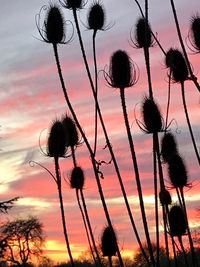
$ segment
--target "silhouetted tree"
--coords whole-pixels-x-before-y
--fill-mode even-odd
[[[32,217],[25,219],[17,219],[13,221],[3,224],[0,228],[0,234],[1,256],[2,260],[4,260],[18,266],[26,266],[32,257],[37,257],[41,255],[42,251],[41,247],[44,241],[43,226],[36,217]]]

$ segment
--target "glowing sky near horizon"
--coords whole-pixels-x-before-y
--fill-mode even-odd
[[[46,236],[46,253],[56,260],[65,260],[66,256],[56,186],[52,178],[42,169],[37,166],[33,168],[28,164],[31,159],[54,171],[53,159],[42,156],[39,147],[39,137],[44,150],[48,129],[52,120],[63,115],[68,110],[66,106],[56,70],[52,46],[38,40],[39,36],[35,23],[35,16],[43,5],[48,4],[46,0],[24,1],[17,1],[2,1],[0,21],[0,53],[1,57],[0,72],[0,122],[1,126],[0,181],[1,201],[16,196],[21,197],[9,214],[10,220],[19,216],[36,215],[43,223]],[[140,119],[140,104],[148,88],[143,55],[142,51],[130,46],[130,32],[140,14],[134,0],[102,0],[106,13],[107,25],[113,25],[110,29],[97,34],[98,67],[100,71],[108,64],[111,54],[118,49],[126,50],[137,65],[140,71],[138,82],[134,87],[126,90],[127,106],[138,160],[145,200],[145,205],[152,238],[155,239],[154,218],[152,214],[153,205],[152,143],[150,135],[146,135],[140,131],[135,121],[134,110]],[[143,241],[144,237],[138,207],[138,201],[136,187],[130,164],[127,140],[122,115],[118,90],[108,87],[101,71],[99,77],[99,99],[107,129],[123,175],[124,183],[136,221]],[[92,145],[93,139],[93,124],[94,104],[82,60],[76,32],[70,45],[59,45],[59,52],[69,95],[86,134]],[[199,192],[200,188],[199,167],[195,158],[182,106],[180,86],[173,83],[170,113],[170,120],[175,119],[178,125],[178,134],[176,124],[172,122],[171,130],[175,135],[178,142],[180,153],[184,158],[187,166],[192,188],[186,191],[186,199],[192,227],[200,227],[197,210],[200,206]],[[112,164],[102,168],[105,178],[101,181],[112,220],[118,234],[119,244],[124,254],[128,251],[132,253],[137,246],[124,205],[118,182],[114,173]],[[76,150],[79,165],[84,166],[86,180],[84,193],[96,240],[99,241],[101,232],[106,223],[95,180],[86,148],[84,144]],[[153,30],[166,50],[172,47],[179,47],[178,40],[169,1],[150,0],[149,19]],[[88,247],[84,230],[74,191],[70,189],[68,183],[63,183],[66,217],[69,237],[74,255],[79,255]],[[154,95],[165,115],[167,99],[167,71],[164,64],[164,58],[160,49],[156,46],[151,49],[151,60]],[[199,105],[200,101],[199,94],[191,82],[186,82],[186,95],[193,129],[198,147],[200,143],[199,123],[200,119]],[[187,37],[190,18],[200,10],[197,0],[175,0],[184,39]],[[92,65],[92,33],[81,25],[87,55]],[[99,128],[98,160],[110,161],[109,151],[102,149],[106,144],[101,130]],[[200,55],[189,53],[195,75],[200,79]],[[63,159],[61,163],[62,172],[67,179],[72,167],[71,159]],[[87,6],[78,15],[85,24],[88,7],[92,1],[88,0]],[[70,11],[63,10],[66,20],[73,20]],[[166,180],[168,181],[166,167],[164,166]],[[172,200],[177,201],[176,196]]]

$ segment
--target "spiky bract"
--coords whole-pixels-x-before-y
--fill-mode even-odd
[[[163,120],[159,109],[157,105],[153,99],[151,98],[145,97],[143,101],[142,108],[142,112],[144,125],[145,129],[143,129],[145,132],[150,133],[157,133],[163,131]]]
[[[77,167],[74,167],[71,173],[70,178],[70,184],[71,188],[78,189],[83,189],[85,177],[84,178],[84,173],[81,167],[75,166]]]
[[[182,53],[177,49],[170,48],[166,54],[165,61],[166,67],[171,69],[170,70],[172,75],[172,79],[175,81],[173,82],[183,82],[188,79],[188,68],[184,57]]]
[[[103,255],[104,256],[115,256],[117,251],[117,238],[114,229],[108,226],[104,228],[101,239],[101,247]]]
[[[169,133],[166,133],[163,137],[161,143],[161,154],[164,161],[167,162],[169,161],[170,157],[174,156],[173,155],[178,153],[177,144],[173,134]]]
[[[168,171],[170,180],[172,184],[175,188],[183,188],[183,187],[188,185],[188,177],[186,167],[184,162],[180,155],[176,154],[174,154],[170,159],[168,162]]]
[[[168,218],[170,230],[170,234],[173,236],[177,236],[180,237],[186,233],[187,225],[187,224],[185,216],[183,209],[179,206],[178,205],[174,205],[170,210],[168,214]]]
[[[52,125],[50,129],[47,145],[47,155],[51,157],[57,158],[61,157],[65,157],[66,153],[66,137],[63,125],[59,120],[55,120],[52,124]]]
[[[121,50],[117,50],[117,51],[113,53],[110,60],[109,73],[106,77],[107,82],[113,87],[123,89],[131,86],[136,83],[136,75],[134,67],[128,55],[125,51]]]
[[[103,30],[104,29],[105,19],[105,13],[102,5],[98,2],[94,2],[91,6],[89,10],[88,17],[88,28],[93,30],[95,31],[99,30]]]

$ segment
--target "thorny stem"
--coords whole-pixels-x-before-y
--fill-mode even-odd
[[[94,31],[93,36],[93,52],[94,62],[95,78],[94,76],[95,83],[95,87],[96,99],[98,99],[98,88],[97,75],[98,77],[97,68],[96,51],[96,41],[95,43],[96,37],[95,39],[97,31]],[[94,145],[94,155],[96,154],[97,142],[97,137],[98,123],[97,125],[98,117],[97,109],[97,105],[95,102],[95,128]]]
[[[92,256],[96,266],[98,266],[96,260],[95,255],[94,257],[93,247],[97,255],[97,259],[99,263],[99,266],[103,266],[101,264],[101,260],[100,260],[96,246],[91,228],[90,221],[88,216],[86,207],[84,204],[84,196],[82,190],[83,189],[80,189],[81,198],[83,205],[83,210],[80,201],[79,195],[79,191],[77,188],[76,191],[76,195],[78,204],[83,220],[84,226],[85,228],[88,241]],[[75,146],[71,146],[72,156],[74,167],[78,166],[77,165],[75,152],[74,147]],[[89,227],[90,237],[89,236],[88,229]],[[92,241],[93,246],[92,248],[91,242]],[[91,236],[91,240],[90,242],[90,238]],[[84,213],[83,211],[84,208]],[[87,227],[88,224],[88,228]]]
[[[157,258],[156,262],[159,267],[159,256],[160,252],[159,237],[159,222],[158,205],[158,190],[157,173],[157,168],[156,153],[156,149],[155,134],[153,134],[153,160],[154,178],[154,186],[155,204],[155,213],[156,231],[156,250]]]
[[[100,266],[102,266],[101,260],[99,254],[99,252],[98,252],[94,238],[94,237],[91,225],[89,217],[87,210],[87,208],[84,196],[83,191],[84,190],[80,189],[80,193],[82,202],[85,215],[85,216],[89,230],[91,238],[93,245],[93,247],[95,251],[97,257],[98,263],[99,261]]]
[[[81,126],[79,122],[75,112],[72,106],[68,96],[64,81],[61,68],[59,58],[58,56],[57,45],[55,44],[53,45],[55,58],[59,76],[61,84],[62,89],[64,94],[65,99],[68,107],[77,126],[86,145],[90,155],[93,168],[100,196],[105,214],[108,224],[109,227],[112,227],[112,225],[111,221],[107,207],[104,196],[100,181],[99,174],[96,167],[96,163],[92,149],[89,143]],[[125,267],[124,266],[119,249],[118,247],[118,253],[120,264],[121,267]]]
[[[112,256],[108,256],[109,266],[109,267],[113,267],[112,260]]]
[[[160,147],[159,142],[158,133],[154,133],[153,136],[155,144],[155,148],[157,156],[158,164],[159,173],[160,183],[160,190],[165,190],[165,188],[163,172],[160,153]],[[168,212],[167,213],[168,207],[165,212],[164,206],[162,210],[163,215],[164,231],[165,243],[166,251],[168,262],[169,265],[170,263],[169,254],[169,250],[167,234],[167,225],[166,216]]]
[[[189,61],[186,50],[184,45],[183,40],[181,33],[181,31],[179,25],[178,19],[175,6],[173,0],[170,0],[173,13],[176,26],[177,32],[182,49],[185,59],[187,63],[188,68],[191,78],[199,92],[200,92],[200,86],[197,80],[197,79],[193,73],[190,62]]]
[[[110,152],[111,156],[115,169],[120,185],[124,199],[132,224],[133,226],[133,219],[128,201],[125,190],[122,180],[117,162],[111,145],[105,126],[101,112],[98,102],[95,92],[94,84],[93,83],[90,72],[83,44],[79,27],[76,11],[74,10],[73,12],[76,26],[80,44],[81,49],[88,77],[91,87],[98,113],[100,121],[105,137],[107,146]],[[120,264],[123,264],[122,260],[120,260],[121,256],[120,254],[119,258],[120,262]],[[147,260],[148,261],[147,257],[145,257]],[[118,254],[119,255],[119,251]]]
[[[188,220],[187,211],[186,207],[184,194],[183,189],[183,188],[178,189],[180,190],[181,197],[183,205],[184,212],[186,220],[187,226],[187,230],[190,246],[190,247],[192,255],[193,266],[195,267],[196,265],[196,256],[195,254],[193,242],[191,234]]]
[[[76,189],[76,195],[78,204],[82,217],[84,225],[84,227],[85,229],[88,242],[92,256],[93,259],[96,266],[98,266],[94,255],[93,249],[91,243],[89,234],[86,222],[86,219],[81,205],[79,195],[79,191],[80,190]]]
[[[73,14],[75,22],[77,32],[79,40],[81,50],[84,62],[86,69],[86,70],[91,87],[95,102],[95,103],[100,120],[104,133],[106,136],[106,141],[109,148],[111,148],[110,141],[109,141],[107,133],[105,127],[104,123],[100,110],[98,102],[96,95],[94,86],[90,71],[86,56],[84,47],[82,39],[80,30],[77,16],[76,9],[73,9]],[[117,252],[119,260],[121,266],[124,266],[122,259],[121,254],[119,250],[119,247],[117,247]],[[112,226],[111,224],[110,226]]]
[[[182,241],[182,237],[180,236],[178,236],[179,244],[180,242],[181,249],[183,253],[185,262],[187,267],[190,267],[188,263],[187,256],[187,254],[186,254],[184,246]]]
[[[181,89],[183,104],[186,118],[188,126],[192,141],[195,152],[199,165],[200,165],[200,156],[198,152],[197,146],[195,140],[192,129],[190,122],[190,121],[187,109],[186,101],[185,97],[184,82],[182,82],[181,85]]]
[[[127,111],[126,106],[125,97],[124,88],[120,88],[120,92],[121,102],[124,118],[128,139],[131,153],[133,165],[135,171],[135,175],[138,193],[139,197],[140,205],[145,233],[148,247],[149,252],[152,264],[155,265],[155,262],[153,254],[152,246],[149,233],[147,220],[146,217],[143,199],[142,189],[140,181],[139,171],[137,161],[136,155],[133,142],[131,133],[130,128]]]
[[[168,125],[169,110],[170,105],[171,91],[171,69],[169,75],[168,90],[168,94],[167,107],[166,114],[165,129],[165,133],[166,133]]]
[[[55,163],[55,169],[57,182],[57,186],[59,195],[60,206],[62,222],[63,226],[63,230],[66,244],[68,253],[72,267],[75,267],[71,251],[68,237],[66,225],[64,209],[62,193],[61,181],[60,170],[59,165],[58,158],[55,157],[54,159]]]

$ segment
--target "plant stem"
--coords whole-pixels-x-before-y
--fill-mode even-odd
[[[187,255],[184,248],[182,240],[182,237],[180,236],[179,235],[178,239],[183,253],[185,261],[187,267],[190,267],[188,263],[187,256]]]
[[[109,267],[113,267],[112,260],[112,256],[108,256],[109,266]]]
[[[100,181],[99,174],[96,167],[96,161],[94,157],[93,151],[89,143],[81,126],[78,120],[75,112],[72,106],[68,96],[64,81],[60,64],[59,57],[58,58],[57,44],[53,45],[56,62],[57,67],[60,80],[62,89],[64,94],[65,99],[68,107],[77,126],[86,145],[90,155],[94,172],[101,200],[105,214],[107,221],[109,226],[112,227],[112,225],[111,221],[107,207],[104,196]],[[118,247],[118,255],[120,263],[120,266],[124,267],[120,252]]]
[[[126,104],[125,97],[124,88],[120,88],[120,92],[121,102],[124,118],[124,120],[126,128],[128,138],[131,154],[133,166],[135,173],[135,175],[137,187],[139,199],[141,211],[143,222],[144,229],[147,243],[151,261],[154,266],[155,264],[155,262],[153,254],[152,246],[149,233],[145,210],[144,205],[142,189],[140,179],[139,172],[136,155],[133,142],[131,133],[130,128],[127,111],[126,108]]]
[[[65,239],[67,249],[70,260],[71,266],[74,267],[75,267],[71,251],[68,237],[66,225],[64,209],[62,194],[61,178],[60,174],[60,170],[59,165],[58,158],[54,158],[55,164],[55,169],[57,182],[57,186],[59,195],[60,206],[62,222],[63,226],[63,231]]]
[[[92,256],[93,260],[94,260],[95,266],[98,266],[94,255],[93,249],[91,243],[89,234],[86,222],[86,219],[81,205],[79,195],[79,191],[80,190],[76,189],[76,195],[78,204],[82,217],[84,225],[84,226],[86,233],[87,238],[89,246]]]
[[[96,41],[95,43],[96,38],[94,37],[96,37],[96,33],[98,32],[94,31],[93,36],[93,52],[94,64],[95,76],[94,81],[95,79],[95,89],[96,99],[98,99],[98,89],[97,74],[98,76],[97,72],[97,68],[96,51]],[[94,155],[96,154],[97,144],[97,139],[98,123],[97,125],[98,120],[97,105],[95,101],[95,128],[94,145]]]
[[[93,247],[95,251],[97,258],[98,261],[100,266],[102,266],[101,260],[99,254],[98,250],[96,246],[92,229],[89,217],[87,210],[87,208],[84,195],[83,192],[83,191],[84,190],[80,189],[81,198],[82,202],[85,215],[85,216],[87,223],[90,234],[90,236],[92,241]]]
[[[153,134],[153,160],[154,178],[154,186],[155,204],[155,213],[156,231],[156,251],[157,257],[156,262],[159,267],[159,256],[160,252],[159,237],[159,222],[158,205],[158,193],[157,176],[157,169],[156,152],[156,145],[155,134]]]
[[[131,211],[126,194],[124,186],[122,180],[118,165],[113,151],[112,146],[109,139],[104,122],[101,112],[96,95],[94,85],[91,76],[87,60],[83,44],[79,27],[76,11],[74,9],[73,13],[78,35],[81,49],[83,58],[85,65],[88,77],[91,87],[97,110],[100,121],[103,130],[104,136],[105,134],[106,143],[110,153],[115,169],[119,182],[122,192],[126,206],[133,228],[134,227],[134,223],[133,218]],[[148,261],[147,255],[145,258]],[[137,235],[136,238],[138,239]],[[146,255],[145,253],[144,256]]]
[[[180,190],[181,197],[183,205],[183,208],[186,220],[187,226],[187,231],[189,240],[190,248],[192,256],[193,266],[195,267],[196,265],[196,256],[195,254],[193,242],[190,230],[189,223],[188,219],[186,206],[185,202],[184,191],[183,193],[183,188],[178,189]]]
[[[190,121],[187,109],[186,101],[185,97],[184,82],[181,83],[181,87],[182,97],[183,103],[186,119],[188,126],[192,141],[195,152],[199,165],[200,165],[200,156],[198,152],[197,146],[195,140],[192,129],[190,122]]]

